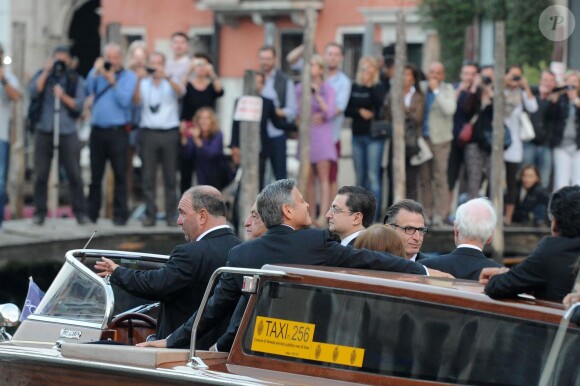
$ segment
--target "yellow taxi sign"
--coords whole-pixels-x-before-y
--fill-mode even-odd
[[[267,318],[258,316],[255,325],[251,350],[299,358],[308,358],[314,333],[315,328],[314,324],[305,323],[273,318]]]
[[[362,367],[365,349],[319,342],[314,342],[313,339],[316,325],[309,323],[305,323],[281,319],[257,316],[252,341],[251,350],[256,351],[290,357],[313,360],[322,362],[333,363],[357,367]]]

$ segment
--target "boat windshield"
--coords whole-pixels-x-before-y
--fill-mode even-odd
[[[90,273],[84,271],[67,260],[57,276],[35,312],[34,315],[46,316],[83,322],[96,323],[100,325],[106,320],[107,315],[107,292],[104,284],[100,279],[92,277]]]

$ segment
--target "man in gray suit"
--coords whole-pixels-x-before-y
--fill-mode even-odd
[[[457,248],[448,254],[422,260],[421,263],[428,267],[437,269],[451,274],[457,278],[472,280],[478,280],[481,270],[486,267],[503,267],[499,264],[486,258],[482,251],[485,244],[489,244],[492,239],[497,220],[497,216],[493,207],[487,198],[475,198],[458,207],[454,224],[454,237]]]

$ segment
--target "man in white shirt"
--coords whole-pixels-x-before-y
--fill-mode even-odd
[[[142,105],[139,137],[141,157],[143,161],[143,189],[146,208],[143,226],[155,226],[157,213],[156,200],[156,177],[157,165],[161,164],[164,176],[165,204],[166,221],[169,226],[176,226],[176,220],[175,209],[177,205],[176,184],[177,157],[175,153],[179,142],[179,106],[178,101],[183,93],[178,77],[168,77],[165,72],[165,58],[163,54],[156,52],[150,55],[149,64],[152,74],[141,80],[135,96],[135,102]]]
[[[373,223],[374,216],[376,209],[376,200],[373,194],[365,188],[357,186],[344,186],[339,189],[335,198],[326,214],[329,225],[329,231],[340,238],[342,245],[353,245],[359,233],[365,229]]]
[[[8,162],[10,147],[10,121],[12,114],[12,102],[16,102],[20,100],[19,85],[16,77],[3,66],[4,54],[2,45],[0,43],[0,230],[2,227],[2,223],[4,216],[4,208],[6,185],[8,170]]]
[[[495,210],[487,198],[475,198],[461,205],[457,209],[454,224],[454,236],[456,249],[448,254],[425,259],[421,261],[422,265],[452,274],[455,278],[477,281],[483,268],[490,267],[502,267],[501,265],[487,258],[483,253],[483,246],[491,242],[497,221]]]

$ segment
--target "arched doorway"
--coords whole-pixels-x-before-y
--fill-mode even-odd
[[[100,7],[100,0],[89,0],[75,11],[72,17],[68,33],[68,37],[71,43],[71,54],[79,59],[77,71],[85,77],[92,67],[96,58],[100,55],[100,38],[99,34],[100,16],[98,12]]]

